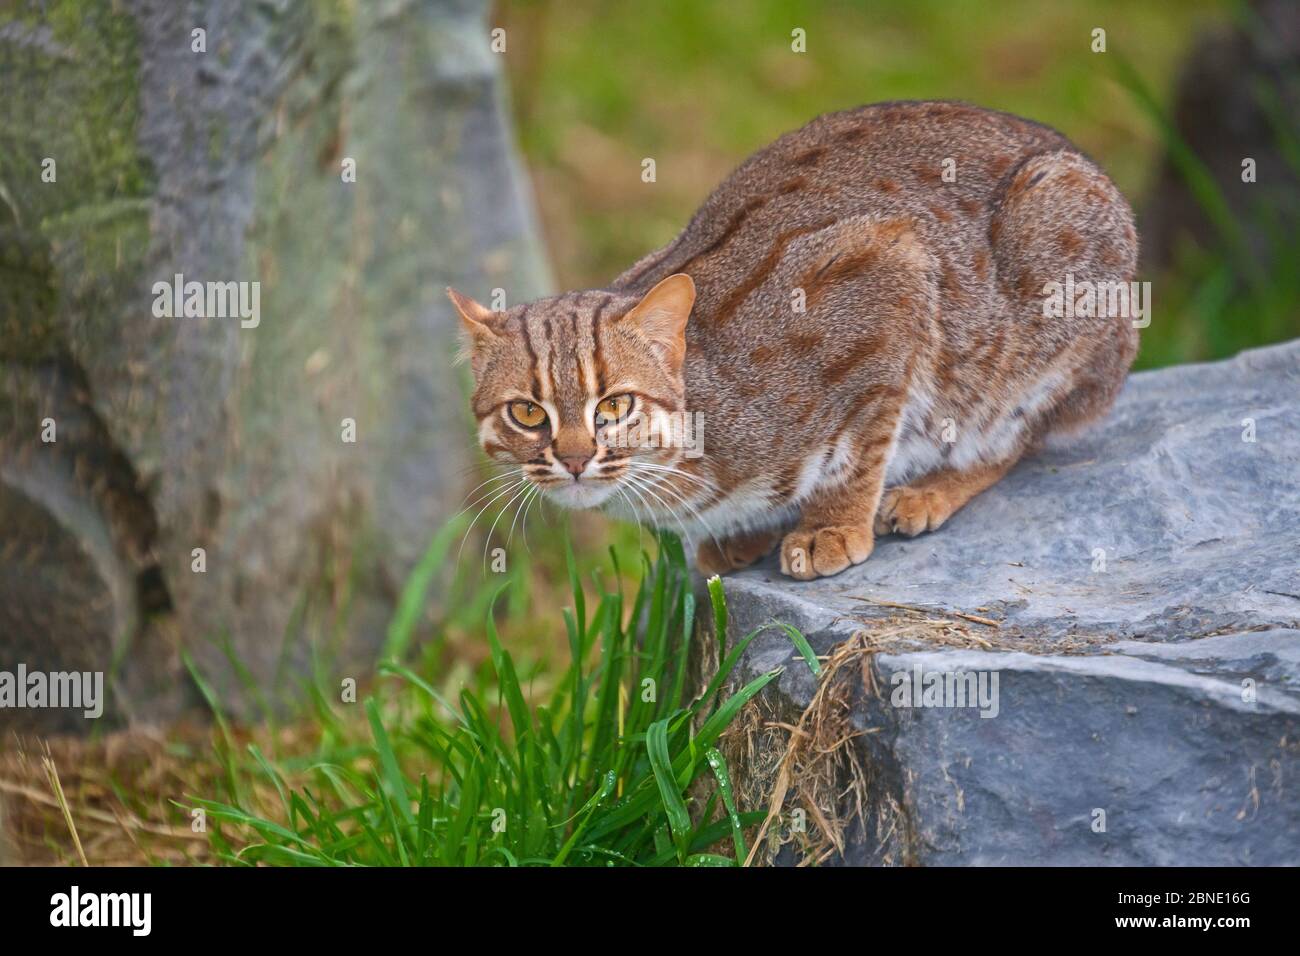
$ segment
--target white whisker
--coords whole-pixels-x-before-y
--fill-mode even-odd
[[[518,500],[526,496],[534,486],[530,481],[527,486],[517,492],[504,504],[490,527],[485,539],[485,544],[483,552],[483,563],[485,569],[486,567],[486,559],[489,548],[491,544],[491,538],[498,523],[511,506]]]
[[[536,495],[540,493],[540,487],[534,484],[531,488],[528,489],[523,500],[516,510],[515,517],[512,521],[510,529],[507,536],[506,547],[508,549],[513,536],[513,532],[516,524],[521,520],[521,513],[524,517],[523,520],[526,520],[526,509]]]
[[[712,491],[719,490],[717,485],[711,480],[704,477],[687,472],[676,466],[670,466],[653,462],[639,461],[631,458],[629,464],[639,469],[667,473],[695,483]]]
[[[615,488],[632,507],[639,533],[638,542],[638,549],[642,547],[641,531],[649,522],[641,518],[640,509],[625,492],[631,491],[645,507],[648,514],[653,512],[648,503],[634,485],[628,484],[621,484]]]
[[[523,477],[523,471],[516,471],[516,472],[499,475],[489,479],[481,483],[465,495],[465,498],[469,498],[486,485],[514,477]],[[496,489],[493,489],[483,493],[485,494],[476,500],[472,501],[453,517],[451,520],[458,518],[477,504]]]
[[[463,549],[468,537],[477,521],[492,503],[506,494],[510,493],[529,480],[525,477],[519,477],[515,483],[495,492],[475,515],[469,524],[462,538],[458,551],[456,562],[458,565],[463,554]]]
[[[656,479],[655,477],[642,475],[639,480],[650,483],[650,487],[669,495],[687,509],[721,551],[721,545],[717,536],[710,525],[691,501],[680,491],[667,483],[667,476]],[[689,536],[683,535],[689,539]]]
[[[627,480],[635,486],[639,487],[654,498],[673,519],[677,522],[684,541],[689,543],[690,537],[683,523],[672,507],[661,497],[656,492],[653,486],[649,483],[649,479],[635,474],[630,469],[626,476]]]

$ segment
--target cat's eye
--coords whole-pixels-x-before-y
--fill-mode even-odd
[[[532,402],[524,401],[510,402],[508,408],[511,418],[519,425],[525,428],[533,429],[541,427],[547,420],[546,414],[542,407]]]
[[[603,424],[621,419],[627,414],[632,405],[632,396],[625,394],[604,399],[597,405],[596,412],[597,424]]]

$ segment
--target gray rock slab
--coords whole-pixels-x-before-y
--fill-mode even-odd
[[[773,561],[726,578],[732,639],[774,619],[797,625],[821,654],[853,635],[926,619],[955,621],[973,638],[962,648],[910,638],[871,656],[877,692],[856,694],[852,715],[874,783],[869,803],[897,805],[903,825],[882,841],[871,826],[855,828],[842,863],[1165,865],[1300,864],[1300,607],[1300,341],[1242,353],[1232,360],[1135,374],[1107,420],[1073,440],[1055,441],[957,514],[939,531],[912,539],[882,537],[869,561],[834,578],[798,583],[780,575]],[[785,671],[765,692],[765,705],[794,720],[810,702],[816,682],[777,629],[754,641],[741,666],[742,678],[785,664]],[[906,689],[930,675],[982,674],[988,691],[997,678],[996,707],[909,706]],[[994,628],[962,614],[999,622]]]

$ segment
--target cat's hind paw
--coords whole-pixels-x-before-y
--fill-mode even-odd
[[[849,567],[865,561],[874,548],[874,536],[869,525],[844,525],[805,529],[796,529],[785,536],[781,545],[780,565],[782,573],[800,580],[808,580],[837,574]]]
[[[706,577],[725,574],[748,566],[764,557],[772,551],[780,536],[778,531],[759,531],[730,536],[719,541],[711,537],[699,543],[696,554],[696,568]]]

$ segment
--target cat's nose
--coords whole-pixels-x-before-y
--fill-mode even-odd
[[[589,455],[566,455],[559,457],[560,462],[567,471],[576,477],[581,475],[591,458]]]

